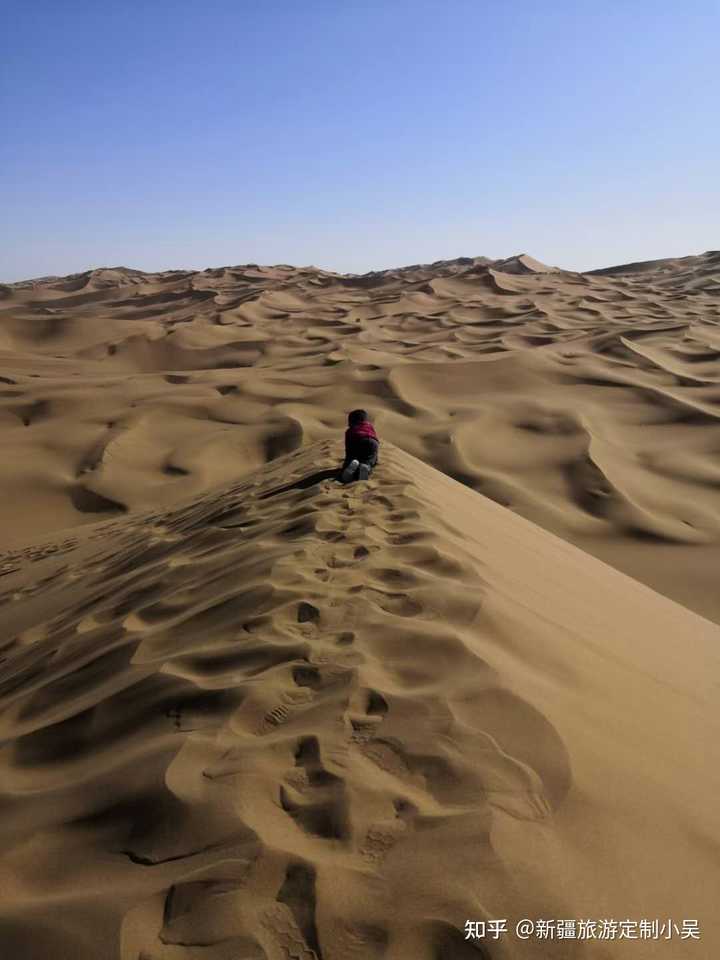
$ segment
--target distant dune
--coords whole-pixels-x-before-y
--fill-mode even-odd
[[[175,505],[89,523],[6,554],[2,580],[5,634],[0,685],[3,724],[0,941],[4,956],[29,960],[260,960],[441,960],[711,957],[720,951],[717,899],[720,768],[720,710],[717,699],[720,629],[389,444],[370,483],[340,486],[329,475],[339,456],[338,442],[319,441]],[[466,941],[465,921],[522,918],[652,920],[697,923],[701,938],[597,939]]]
[[[637,262],[589,271],[589,275],[603,275],[607,276],[649,272],[662,273],[660,272],[675,273],[682,270],[692,271],[708,267],[713,270],[720,265],[720,251],[709,251],[703,257],[691,256],[680,258],[669,258]]]
[[[371,410],[382,436],[438,469],[707,617],[720,621],[720,593],[716,588],[720,535],[718,446],[720,442],[720,253],[634,264],[581,274],[546,267],[525,254],[498,261],[474,256],[348,277],[313,267],[250,265],[150,274],[121,266],[3,286],[0,304],[0,427],[5,453],[0,470],[0,520],[8,544],[125,512],[164,507],[238,478],[289,451],[340,433],[346,409],[361,405]]]

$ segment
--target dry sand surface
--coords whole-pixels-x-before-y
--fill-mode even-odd
[[[148,274],[122,268],[0,286],[0,430],[5,454],[0,465],[0,521],[5,537],[20,545],[29,536],[98,520],[103,514],[165,506],[243,475],[281,454],[339,433],[346,409],[361,405],[371,410],[383,438],[681,603],[720,623],[716,572],[720,558],[720,252],[682,259],[635,264],[585,275],[549,269],[526,256],[502,261],[469,258],[351,277],[311,268],[241,266],[195,272]]]
[[[449,261],[355,277],[281,266],[147,274],[120,268],[0,287],[3,464],[0,671],[0,956],[20,960],[469,960],[712,958],[720,955],[720,638],[718,593],[720,445],[720,253],[582,274],[549,269],[527,257]],[[701,939],[526,940],[465,941],[464,921],[525,918],[699,921]],[[380,465],[368,482],[342,486],[333,479],[345,411],[360,404],[371,410],[383,442]]]

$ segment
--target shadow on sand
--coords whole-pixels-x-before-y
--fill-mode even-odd
[[[318,471],[284,486],[272,490],[262,495],[259,499],[265,499],[288,491],[294,489],[305,489],[327,479],[335,479],[339,481],[341,470],[340,468],[336,468]]]

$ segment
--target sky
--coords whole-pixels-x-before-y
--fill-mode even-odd
[[[0,281],[73,273],[100,266],[127,266],[147,270],[198,268],[243,263],[293,263],[352,273],[461,256],[505,257],[524,252],[550,264],[577,271],[637,260],[693,254],[720,247],[718,76],[719,0],[514,0],[513,4],[489,0],[151,0],[5,0],[0,49]]]

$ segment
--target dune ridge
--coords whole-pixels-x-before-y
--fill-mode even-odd
[[[7,637],[1,650],[2,779],[2,941],[8,957],[137,960],[270,958],[461,960],[465,958],[686,957],[711,956],[720,946],[715,897],[719,843],[717,675],[720,629],[389,444],[370,482],[342,487],[331,476],[340,451],[336,442],[321,441],[277,458],[244,478],[168,507],[95,522],[2,554],[2,597]],[[691,917],[700,921],[703,941],[496,941],[473,945],[463,938],[465,919],[538,917]]]

